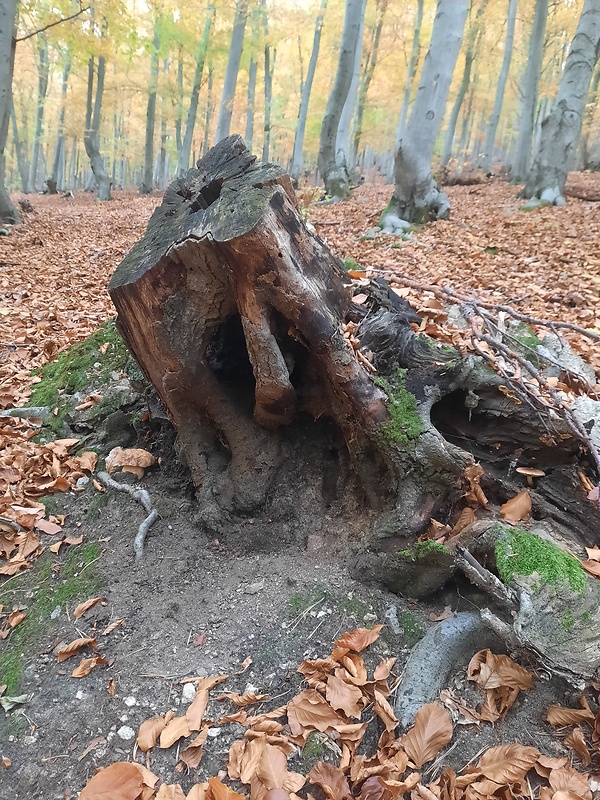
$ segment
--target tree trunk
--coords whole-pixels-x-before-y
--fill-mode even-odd
[[[179,46],[177,78],[177,87],[175,119],[175,134],[177,154],[177,174],[180,174],[180,166],[182,162],[182,151],[183,145],[182,128],[183,106],[183,73],[184,69],[183,48]]]
[[[537,525],[590,546],[600,541],[600,512],[578,485],[584,461],[580,439],[567,433],[559,416],[550,423],[527,403],[513,400],[504,375],[491,369],[485,358],[442,345],[412,329],[421,317],[380,278],[355,289],[368,295],[365,306],[350,302],[350,280],[323,241],[309,231],[297,210],[291,181],[278,166],[256,162],[237,135],[222,141],[168,189],[144,236],[125,257],[110,281],[109,292],[117,310],[119,330],[164,404],[177,432],[179,451],[197,491],[199,523],[211,538],[237,537],[249,547],[271,540],[300,542],[322,530],[356,548],[351,563],[354,573],[398,591],[421,594],[436,591],[471,554],[486,553],[486,543],[472,527],[441,545],[410,546],[428,529],[431,519],[454,521],[466,506],[493,505],[522,490],[516,464],[544,466],[546,475],[530,493]],[[553,646],[549,622],[540,624],[553,599],[530,584],[519,585],[539,616],[523,638],[559,671],[568,655]],[[598,670],[598,654],[587,660],[578,646],[577,671],[588,678]],[[524,622],[515,587],[508,578],[502,597],[515,600],[516,620]],[[598,587],[582,606],[598,612]],[[507,326],[501,340],[519,344]],[[464,302],[460,313],[473,314],[473,304]],[[479,509],[488,521],[492,512]]]
[[[513,177],[517,181],[523,178],[529,170],[535,115],[537,105],[538,87],[542,64],[544,39],[548,10],[548,0],[536,0],[533,25],[529,45],[528,58],[521,89],[522,98],[516,156],[513,166]]]
[[[442,123],[447,97],[460,48],[468,10],[468,0],[438,0],[437,10],[429,48],[424,63],[420,83],[409,121],[396,153],[394,166],[396,187],[389,205],[382,215],[382,226],[392,231],[402,228],[396,221],[425,222],[432,218],[445,219],[449,216],[450,206],[447,196],[438,189],[431,172],[431,160],[436,139]]]
[[[5,154],[12,103],[12,83],[16,42],[15,33],[17,0],[6,0],[0,4],[0,223],[13,224],[19,222],[19,213],[11,201],[5,187]]]
[[[24,152],[24,144],[21,140],[19,135],[18,126],[14,104],[14,98],[11,104],[11,108],[10,113],[12,125],[12,132],[13,140],[17,157],[18,168],[22,187],[22,192],[26,194],[29,192],[29,172],[27,164],[26,156]]]
[[[590,169],[592,165],[590,157],[590,150],[589,145],[590,135],[593,128],[593,123],[596,109],[598,90],[600,83],[600,64],[597,63],[592,80],[589,95],[586,104],[586,108],[581,147],[581,153],[582,169]]]
[[[54,186],[61,190],[65,187],[62,182],[59,183],[61,163],[65,155],[65,124],[66,102],[67,87],[71,64],[71,56],[68,50],[63,70],[61,90],[61,104],[59,113],[57,137],[54,153],[52,169],[50,178]]]
[[[214,108],[213,101],[213,68],[209,64],[209,69],[207,93],[207,100],[204,130],[202,149],[202,155],[204,155],[208,152],[210,137],[210,127]]]
[[[517,6],[518,0],[509,0],[507,17],[504,53],[501,69],[497,85],[493,109],[489,119],[483,156],[480,162],[480,167],[487,173],[491,172],[495,140],[504,98],[504,94],[512,57]]]
[[[424,0],[417,0],[417,14],[415,19],[415,23],[410,57],[404,91],[403,101],[399,121],[396,132],[395,149],[397,150],[405,131],[407,117],[414,78],[418,62],[420,51],[420,36],[423,14],[423,8]]]
[[[250,151],[252,146],[254,131],[255,99],[257,70],[257,63],[252,55],[249,63],[248,80],[247,103],[245,139],[246,145]]]
[[[377,64],[379,46],[384,18],[388,5],[388,0],[380,0],[377,4],[377,20],[365,66],[361,81],[356,107],[356,116],[354,126],[352,153],[352,162],[355,163],[359,151],[362,129],[364,112],[368,90]]]
[[[304,162],[303,157],[303,147],[309,104],[319,53],[324,14],[327,7],[327,0],[321,0],[319,13],[316,19],[312,49],[306,76],[302,89],[293,149],[291,172],[291,177],[297,181],[302,171]]]
[[[356,107],[360,81],[363,49],[364,28],[366,5],[366,0],[363,1],[360,20],[360,25],[355,53],[352,79],[340,119],[336,136],[336,159],[339,170],[346,172],[349,185],[351,182],[350,176],[355,164],[352,156],[351,133],[352,123]]]
[[[228,59],[224,81],[216,133],[214,142],[218,142],[229,135],[237,80],[243,47],[248,8],[248,3],[244,0],[239,0],[236,4],[235,17],[231,37]]]
[[[183,142],[180,154],[180,159],[178,167],[178,174],[189,168],[192,142],[194,130],[198,109],[199,95],[202,82],[202,77],[208,46],[211,28],[215,18],[216,12],[214,3],[209,3],[201,40],[198,46],[196,57],[196,64]]]
[[[167,172],[167,145],[168,141],[167,124],[167,109],[166,105],[167,101],[166,91],[162,93],[161,102],[161,123],[160,146],[159,154],[157,164],[157,171],[155,182],[161,189],[165,188],[168,179]],[[165,83],[167,78],[169,66],[169,61],[166,57],[163,61],[163,71],[165,75]]]
[[[586,100],[593,72],[600,50],[600,0],[585,0],[575,35],[565,65],[555,104],[549,115],[543,122],[539,149],[526,181],[522,196],[530,198],[536,197],[550,204],[564,204],[564,189],[568,173],[574,160],[585,111]]]
[[[154,24],[154,31],[150,64],[150,75],[147,106],[144,157],[144,169],[142,181],[139,187],[139,193],[143,195],[152,193],[154,186],[153,176],[154,170],[154,136],[156,112],[156,105],[159,63],[160,31],[160,19],[156,18]]]
[[[336,75],[322,123],[318,159],[319,170],[325,185],[326,193],[334,200],[346,199],[349,195],[348,175],[345,166],[340,167],[336,158],[336,141],[341,117],[352,83],[356,52],[358,46],[364,9],[364,0],[346,0],[346,11]]]
[[[463,102],[470,85],[473,63],[476,57],[480,35],[482,17],[487,5],[487,0],[481,0],[475,19],[470,27],[465,55],[465,63],[462,77],[458,92],[451,113],[445,137],[441,161],[441,166],[446,166],[450,160],[457,122]]]
[[[45,33],[39,33],[38,38],[37,66],[38,70],[38,88],[33,145],[30,165],[29,188],[31,192],[37,192],[38,184],[41,150],[43,145],[42,141],[44,130],[44,113],[46,96],[48,87],[49,67],[48,45]]]
[[[263,141],[262,158],[265,162],[269,160],[271,129],[272,91],[273,74],[275,66],[276,53],[275,49],[271,59],[271,48],[268,42],[265,46],[264,55],[264,123]]]
[[[99,147],[99,136],[106,64],[104,56],[100,56],[98,60],[95,99],[93,90],[94,78],[94,57],[90,58],[88,62],[88,80],[85,129],[84,134],[84,144],[98,191],[98,200],[107,201],[112,199],[110,189],[110,182]]]

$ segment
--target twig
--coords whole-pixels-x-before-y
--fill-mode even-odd
[[[136,561],[140,561],[143,555],[144,542],[150,528],[159,517],[157,510],[153,506],[149,493],[143,489],[136,489],[126,484],[115,481],[107,472],[100,472],[97,477],[105,486],[128,494],[141,504],[148,515],[140,525],[134,541],[134,546]]]
[[[15,521],[4,517],[0,517],[0,524],[3,524],[11,528],[18,533],[27,530]]]
[[[71,20],[79,16],[90,9],[90,5],[86,7],[81,7],[80,10],[67,17],[63,17],[48,24],[39,29],[33,31],[20,37],[16,37],[15,41],[20,42],[24,41],[48,30],[51,28],[63,23]]]
[[[512,611],[519,609],[519,603],[515,594],[510,588],[506,586],[492,573],[483,567],[471,554],[466,548],[457,545],[455,557],[455,563],[464,573],[471,582],[491,595],[503,606]]]

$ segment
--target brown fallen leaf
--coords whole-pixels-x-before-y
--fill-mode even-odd
[[[548,706],[546,719],[550,724],[560,726],[575,724],[585,721],[594,722],[595,716],[589,708],[575,709],[567,708],[552,704]]]
[[[188,737],[192,732],[188,720],[186,716],[172,718],[160,733],[160,749],[167,749],[180,739]]]
[[[125,618],[121,618],[115,621],[114,621],[107,626],[101,635],[106,636],[112,632],[118,627],[124,623]]]
[[[442,621],[449,618],[455,616],[455,612],[452,610],[451,606],[445,606],[442,612],[437,613],[433,612],[428,615],[428,619],[433,622]]]
[[[207,781],[203,783],[198,783],[193,785],[190,790],[186,796],[186,800],[205,800],[207,792],[209,785]]]
[[[62,531],[62,527],[51,521],[44,519],[38,519],[35,523],[35,529],[49,535],[56,535]]]
[[[180,785],[176,784],[168,785],[166,784],[162,784],[159,789],[158,793],[156,795],[156,800],[186,800],[185,795]]]
[[[574,749],[579,755],[584,766],[588,767],[591,762],[591,756],[587,746],[583,732],[580,727],[575,727],[565,739],[564,741],[566,745]]]
[[[202,757],[204,745],[208,736],[209,724],[202,727],[200,732],[190,743],[187,747],[180,752],[179,757],[181,761],[190,769],[194,769],[198,767]]]
[[[57,658],[58,662],[62,662],[75,655],[84,647],[88,646],[97,651],[97,643],[95,638],[91,637],[81,637],[73,641],[61,649],[57,653]]]
[[[221,702],[228,700],[238,707],[243,707],[268,700],[269,696],[265,694],[256,694],[252,692],[247,692],[243,694],[238,694],[231,692],[227,692],[218,696],[216,699]]]
[[[149,751],[156,743],[160,735],[165,728],[167,724],[174,715],[172,711],[168,715],[157,717],[153,717],[146,720],[140,725],[136,741],[139,748],[144,753]]]
[[[585,561],[580,561],[582,567],[587,573],[592,575],[595,577],[600,578],[600,562],[595,560],[589,560]]]
[[[539,759],[540,753],[536,748],[528,747],[518,744],[509,744],[491,748],[484,753],[477,766],[477,770],[490,780],[502,785],[506,784],[511,785],[520,782]]]
[[[102,656],[94,656],[96,657],[84,658],[76,668],[72,671],[71,676],[77,678],[81,678],[87,676],[95,667],[106,665],[107,659]]]
[[[519,493],[501,506],[499,510],[501,517],[507,521],[515,523],[525,519],[530,515],[532,506],[530,494],[527,490]]]
[[[78,800],[108,800],[138,800],[144,786],[144,780],[142,774],[135,764],[124,762],[117,762],[107,767],[99,770],[86,785],[80,794]]]
[[[307,689],[295,696],[290,702],[287,707],[288,723],[293,736],[305,736],[312,730],[324,732],[329,728],[336,728],[343,721],[325,699],[316,691],[312,689]]]
[[[361,689],[354,685],[343,680],[340,676],[338,670],[338,674],[328,675],[326,686],[326,698],[331,707],[336,710],[342,710],[349,717],[360,719],[365,703]]]
[[[9,757],[3,756],[1,760],[2,766],[4,769],[8,769],[12,764],[12,760]]]
[[[365,628],[358,628],[350,632],[346,632],[339,639],[334,642],[335,646],[341,648],[346,648],[358,653],[373,643],[378,637],[384,625],[378,624],[369,629]]]
[[[430,703],[420,708],[416,715],[414,725],[401,740],[402,746],[418,769],[425,763],[432,760],[442,748],[446,746],[452,739],[453,729],[449,713],[437,703]]]
[[[530,689],[533,684],[533,674],[513,661],[510,657],[503,654],[494,654],[488,649],[484,649],[475,654],[472,658],[467,668],[467,675],[469,680],[473,681],[483,689],[490,689],[504,686],[524,690]]]
[[[209,788],[207,794],[210,793],[210,800],[246,800],[245,795],[235,792],[223,783],[219,778],[211,777],[208,781]]]
[[[548,780],[551,789],[556,793],[563,791],[574,794],[583,800],[592,800],[592,793],[589,784],[589,779],[567,764],[551,771]]]
[[[15,628],[26,618],[27,614],[25,611],[19,610],[14,610],[8,615],[7,622],[10,628],[13,629]]]
[[[307,776],[309,782],[321,788],[329,800],[350,800],[352,794],[345,775],[342,770],[326,762],[318,761],[312,768]]]
[[[101,597],[96,598],[90,599],[79,604],[74,610],[73,614],[76,620],[77,619],[81,618],[86,612],[99,603],[106,606],[107,602],[106,599]]]
[[[244,659],[241,666],[241,669],[234,674],[241,674],[245,672],[253,662],[253,659],[249,656]]]
[[[116,692],[116,685],[115,680],[112,676],[108,682],[107,691],[110,696],[115,696]]]

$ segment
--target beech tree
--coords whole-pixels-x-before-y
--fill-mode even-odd
[[[244,0],[239,0],[236,5],[234,22],[232,31],[227,64],[223,86],[215,139],[216,143],[229,135],[233,109],[233,105],[239,69],[243,47],[245,28],[247,19],[248,5]]]
[[[355,63],[356,51],[359,41],[364,4],[364,0],[346,0],[344,24],[336,74],[321,127],[318,164],[327,194],[334,200],[346,199],[349,195],[349,184],[347,171],[345,165],[340,166],[336,158],[336,143],[340,121],[352,82]]]
[[[99,138],[103,94],[106,69],[105,57],[101,54],[98,59],[97,72],[95,72],[95,60],[93,56],[88,60],[88,80],[85,127],[84,132],[84,145],[98,190],[98,199],[104,201],[112,199],[110,189],[110,180],[100,151]],[[94,78],[96,78],[95,95],[94,94]]]
[[[449,216],[450,204],[445,193],[438,188],[432,174],[431,163],[435,142],[442,123],[448,93],[462,41],[463,33],[468,11],[468,0],[438,0],[437,9],[429,47],[424,63],[419,86],[408,123],[397,148],[394,167],[395,177],[395,191],[389,204],[382,215],[381,223],[384,229],[403,230],[405,222],[424,222],[430,219],[445,219]]]
[[[397,127],[395,144],[397,149],[405,129],[413,84],[418,62],[420,50],[420,37],[423,15],[423,10],[424,0],[417,0],[417,13],[416,13],[411,52],[409,61],[399,122]]]
[[[150,194],[154,187],[154,135],[156,112],[157,86],[158,82],[160,37],[160,20],[158,15],[154,21],[150,63],[150,74],[146,118],[146,128],[144,154],[144,167],[143,178],[139,188],[139,194]]]
[[[336,135],[336,159],[339,169],[346,172],[348,183],[350,183],[350,173],[354,166],[354,162],[351,141],[351,132],[355,109],[357,105],[357,100],[361,75],[361,71],[366,4],[366,0],[363,0],[360,16],[360,24],[355,51],[352,78],[340,118]]]
[[[12,103],[12,84],[16,43],[15,33],[17,0],[1,0],[0,5],[0,222],[12,224],[19,221],[19,213],[11,201],[5,187],[5,153]]]
[[[564,204],[564,189],[568,173],[574,161],[585,112],[586,102],[592,76],[600,51],[600,0],[585,0],[575,35],[565,65],[557,97],[551,112],[542,124],[542,133],[538,151],[528,175],[523,192],[524,197],[537,198],[545,202],[559,205]]]
[[[354,124],[352,154],[354,161],[357,157],[361,141],[364,112],[368,92],[377,63],[382,30],[383,30],[384,19],[388,6],[388,0],[377,0],[376,7],[377,17],[375,26],[366,56],[365,65],[361,77],[356,107]]]

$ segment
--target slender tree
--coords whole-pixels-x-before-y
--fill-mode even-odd
[[[246,0],[239,0],[236,4],[235,16],[230,43],[228,59],[223,86],[215,139],[215,144],[229,135],[236,87],[243,46],[248,7]]]
[[[105,56],[101,55],[98,59],[96,78],[95,98],[94,91],[95,59],[92,55],[88,62],[88,82],[84,136],[84,146],[89,159],[94,179],[98,189],[98,199],[102,201],[111,200],[110,182],[100,150],[99,143],[99,137],[106,66]]]
[[[153,38],[151,47],[150,74],[146,118],[146,127],[144,153],[144,168],[142,181],[139,187],[139,194],[150,194],[154,187],[153,177],[154,173],[154,136],[156,113],[156,106],[159,64],[160,33],[161,19],[156,15],[153,28]]]
[[[345,103],[351,86],[361,27],[361,21],[364,10],[364,0],[346,0],[345,18],[335,80],[330,94],[321,129],[318,164],[327,194],[334,200],[346,199],[349,195],[349,184],[346,166],[340,166],[336,159],[336,140],[340,121]]]
[[[58,120],[58,127],[51,174],[47,182],[48,190],[51,193],[55,193],[59,189],[64,189],[64,181],[60,179],[60,168],[65,159],[65,128],[66,100],[68,83],[68,79],[71,67],[71,55],[69,50],[67,49],[62,77],[61,92],[61,102]]]
[[[439,190],[432,176],[431,163],[435,141],[441,126],[450,85],[461,45],[468,9],[468,0],[438,0],[435,19],[428,51],[424,63],[419,86],[410,117],[395,156],[395,190],[389,205],[383,213],[381,223],[387,230],[397,230],[397,221],[424,222],[432,218],[445,219],[449,216],[450,206],[447,196]]]
[[[536,0],[532,30],[529,45],[527,64],[522,81],[521,92],[522,97],[516,155],[513,167],[513,176],[517,181],[526,175],[530,163],[531,151],[538,94],[538,87],[542,64],[545,29],[547,20],[549,0]]]
[[[49,72],[49,60],[48,45],[45,33],[41,32],[37,37],[37,52],[38,88],[33,146],[30,165],[29,186],[31,192],[37,191],[39,171],[43,143],[45,102],[48,88]]]
[[[210,139],[210,126],[212,121],[212,117],[214,109],[213,92],[213,67],[209,62],[208,71],[207,99],[202,148],[202,155],[204,155],[208,152]]]
[[[424,0],[417,0],[417,9],[410,57],[409,61],[399,122],[396,131],[396,150],[404,133],[408,114],[412,89],[420,52],[420,35],[422,24]]]
[[[529,198],[535,197],[552,204],[564,204],[564,189],[568,173],[574,160],[585,111],[586,101],[593,72],[600,53],[600,0],[585,0],[577,28],[565,65],[555,103],[551,111],[542,124],[542,131],[539,149],[528,175],[522,195]]]
[[[268,21],[266,4],[266,0],[263,0],[263,7],[262,5],[265,42],[264,53],[264,128],[262,158],[263,162],[269,162],[271,128],[272,93],[273,78],[276,56],[276,50],[272,50],[269,41]]]
[[[471,75],[474,61],[476,57],[481,32],[482,18],[486,8],[488,0],[481,0],[474,20],[469,29],[466,46],[464,68],[458,92],[450,116],[444,139],[444,144],[441,161],[442,166],[448,165],[452,152],[452,147],[455,135],[457,123],[464,99],[471,83]]]
[[[255,101],[257,72],[257,63],[252,53],[250,60],[248,74],[247,106],[246,117],[245,142],[249,150],[252,151],[254,131]]]
[[[352,79],[340,119],[336,136],[336,160],[340,169],[346,171],[350,183],[350,174],[354,167],[354,162],[352,157],[351,138],[352,123],[357,105],[362,63],[366,1],[363,0],[357,44],[355,51]]]
[[[479,165],[486,172],[490,172],[492,165],[492,160],[497,131],[504,98],[505,89],[511,64],[513,50],[515,25],[518,0],[509,0],[507,16],[505,44],[502,64],[496,90],[493,109],[488,122],[484,151]]]
[[[216,11],[214,3],[210,1],[208,5],[202,35],[196,53],[196,62],[194,75],[183,141],[179,154],[178,173],[188,169],[190,165],[190,157],[193,137],[198,108],[200,90],[202,82],[202,77],[208,48],[211,29],[215,18]]]
[[[590,150],[589,140],[593,125],[596,108],[598,91],[600,84],[600,64],[597,63],[592,80],[590,89],[586,105],[586,110],[582,136],[581,149],[581,161],[584,169],[589,169],[591,165]]]
[[[14,98],[12,99],[10,115],[12,126],[12,136],[17,159],[17,163],[20,177],[21,185],[23,193],[29,193],[29,171],[25,151],[25,144],[21,139],[19,134],[18,125],[14,104]]]
[[[377,0],[377,18],[360,83],[356,107],[356,113],[354,126],[352,154],[354,163],[358,154],[362,132],[363,120],[367,94],[370,86],[377,63],[378,57],[379,47],[385,14],[388,7],[388,0]]]
[[[13,224],[19,221],[19,213],[11,201],[5,187],[5,153],[12,103],[12,84],[16,43],[15,29],[16,25],[17,0],[1,0],[0,5],[0,222]]]
[[[318,58],[324,16],[327,6],[327,0],[321,0],[319,12],[316,20],[311,54],[305,79],[302,83],[301,100],[298,115],[298,120],[295,134],[290,174],[293,179],[298,180],[303,167],[303,148],[310,97]]]

